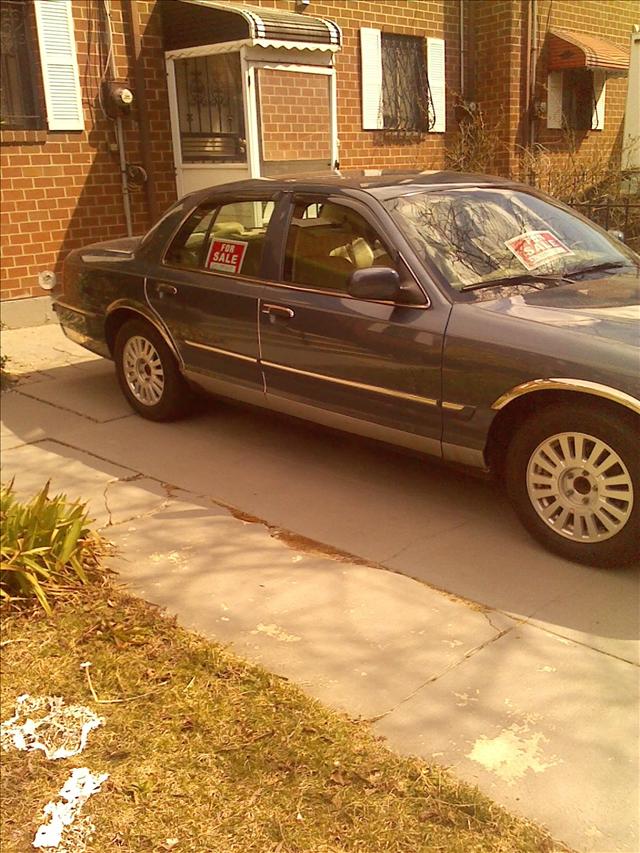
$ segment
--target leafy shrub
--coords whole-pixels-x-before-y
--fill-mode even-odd
[[[0,389],[4,390],[4,389],[9,387],[11,383],[11,377],[7,370],[8,357],[5,353],[0,353]],[[0,323],[0,331],[4,328],[4,324]]]
[[[25,601],[35,598],[47,613],[51,614],[51,598],[62,595],[82,584],[86,584],[99,568],[99,557],[102,551],[102,539],[91,530],[85,503],[69,502],[64,494],[49,498],[49,482],[28,502],[22,503],[15,498],[13,482],[0,488],[0,599],[3,603]]]
[[[509,150],[504,140],[505,132],[504,116],[500,113],[496,119],[488,120],[480,110],[460,101],[458,105],[459,124],[445,154],[447,166],[458,171],[500,175],[535,186],[557,199],[575,208],[604,227],[623,230],[625,234],[625,242],[636,251],[640,251],[640,209],[637,195],[631,198],[626,187],[629,175],[622,167],[623,151],[612,154],[607,148],[582,149],[574,133],[569,130],[564,131],[560,145],[553,149],[537,143],[531,147],[516,146],[517,159],[511,160],[511,170],[505,169]],[[630,149],[640,144],[638,139],[629,144]]]

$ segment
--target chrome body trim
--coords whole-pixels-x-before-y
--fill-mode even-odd
[[[96,318],[100,318],[102,315],[96,312],[90,311],[86,309],[73,306],[66,303],[61,300],[53,298],[54,311],[58,306],[66,310],[80,315],[93,317]]]
[[[396,446],[400,446],[440,458],[442,455],[441,444],[438,439],[417,435],[355,418],[280,396],[241,386],[193,371],[189,371],[185,373],[187,379],[214,394],[234,399],[332,428],[381,441]]]
[[[184,344],[203,350],[213,352],[222,355],[257,364],[259,360],[254,357],[249,356],[235,352],[190,340],[185,339]]]
[[[333,383],[366,391],[377,393],[396,398],[425,404],[431,406],[438,406],[438,401],[434,399],[395,390],[344,379],[330,376],[287,366],[272,362],[263,360],[261,363],[264,367],[268,367]]]
[[[464,404],[460,404],[447,401],[442,401],[441,406],[443,409],[455,412],[459,412],[467,408]]]
[[[261,322],[260,314],[261,312],[261,300],[259,297],[256,301],[256,317],[257,339],[257,343],[258,361],[261,362],[262,358]],[[264,371],[261,370],[262,383],[263,387],[263,393],[266,394],[267,390],[266,383],[266,379],[264,375]]]
[[[169,347],[176,358],[181,369],[184,369],[184,362],[173,339],[161,318],[149,303],[147,293],[147,280],[145,277],[144,288],[144,292],[147,305],[143,307],[135,304],[126,299],[117,300],[106,308],[105,315],[105,322],[116,310],[126,310],[138,314],[154,326]]]
[[[262,287],[270,287],[299,292],[317,294],[368,303],[386,305],[396,308],[401,308],[425,310],[431,307],[431,302],[411,270],[412,276],[420,288],[421,293],[425,296],[426,302],[422,304],[415,304],[385,300],[364,299],[353,296],[345,291],[300,286],[290,282],[282,282],[269,279],[261,279],[244,275],[234,275],[218,271],[214,271],[199,267],[191,267],[168,263],[163,260],[160,265],[169,269],[225,278],[235,281],[239,280]],[[407,269],[412,270],[407,263]]]
[[[528,394],[543,390],[558,390],[580,392],[604,398],[623,406],[640,415],[640,400],[626,393],[608,386],[586,380],[566,378],[549,378],[532,380],[518,385],[502,395],[490,407],[495,410],[500,410],[514,400]]]

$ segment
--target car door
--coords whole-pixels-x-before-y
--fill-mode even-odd
[[[269,399],[278,408],[351,431],[440,454],[442,422],[440,405],[443,338],[450,307],[441,301],[431,304],[419,287],[403,259],[384,232],[385,226],[366,205],[356,200],[329,196],[293,196],[289,225],[283,240],[281,265],[266,281],[260,303],[261,360]],[[392,266],[420,299],[422,304],[399,304],[355,298],[347,292],[347,283],[352,270],[374,266]]]
[[[146,290],[149,303],[165,323],[183,360],[186,374],[208,387],[207,378],[219,383],[229,383],[229,391],[238,386],[263,392],[263,379],[259,364],[257,314],[262,282],[261,278],[262,256],[268,225],[274,205],[272,196],[254,199],[214,197],[197,207],[178,229],[155,275],[147,278]]]

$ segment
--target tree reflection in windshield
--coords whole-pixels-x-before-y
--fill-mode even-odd
[[[583,265],[609,261],[629,263],[631,255],[589,224],[565,209],[521,191],[492,188],[466,188],[418,193],[390,200],[387,206],[399,226],[425,260],[433,262],[449,283],[456,288],[522,275],[529,269],[533,274],[560,274]],[[518,254],[518,237],[523,237],[533,255]],[[554,241],[556,247],[553,252],[544,250],[544,239],[536,239],[535,234],[548,236],[547,245]]]

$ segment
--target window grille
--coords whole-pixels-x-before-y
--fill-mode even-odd
[[[435,115],[428,80],[424,39],[417,37],[392,34],[382,32],[381,36],[382,64],[382,100],[383,126],[385,130],[424,132],[434,129]]]
[[[35,86],[34,55],[32,48],[29,13],[31,5],[27,0],[0,0],[0,43],[1,65],[0,90],[0,128],[5,129],[35,129],[43,127],[43,118],[39,105],[39,99]]]
[[[246,160],[246,147],[240,62],[238,54],[224,54],[191,58],[175,61],[182,156],[183,162],[241,162]]]

